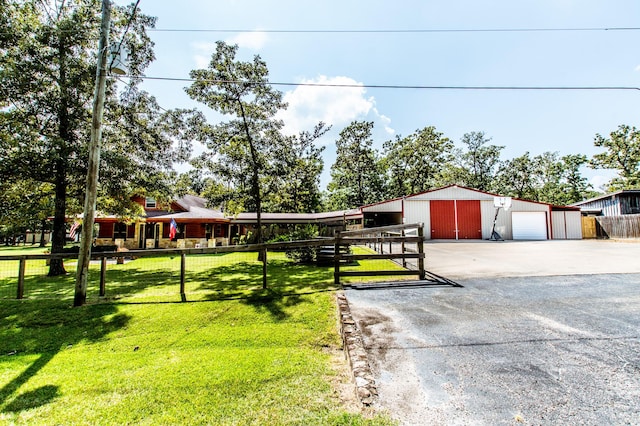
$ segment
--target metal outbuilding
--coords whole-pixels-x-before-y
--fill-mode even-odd
[[[456,185],[451,185],[445,187],[361,207],[363,214],[365,227],[380,226],[403,223],[416,223],[420,222],[425,224],[425,237],[432,239],[491,239],[494,230],[503,239],[513,240],[582,239],[582,234],[580,212],[578,208],[552,205],[545,203],[516,199],[511,199],[511,205],[509,209],[495,207],[496,197],[502,196]]]

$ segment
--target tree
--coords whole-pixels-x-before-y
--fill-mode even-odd
[[[386,141],[383,146],[385,150],[384,162],[389,174],[389,197],[399,197],[428,190],[440,184],[445,165],[453,159],[452,153],[453,143],[441,133],[436,131],[434,126],[427,126],[406,137],[397,136],[395,141]]]
[[[274,153],[278,150],[282,123],[274,118],[277,112],[286,106],[282,101],[282,93],[269,86],[267,65],[257,54],[252,61],[246,62],[236,60],[238,46],[218,41],[208,68],[191,71],[190,77],[196,81],[185,90],[191,98],[200,102],[212,109],[230,117],[229,121],[213,126],[203,124],[200,128],[200,139],[210,150],[202,155],[198,163],[202,167],[206,167],[223,181],[234,186],[226,195],[237,194],[236,199],[240,198],[240,205],[257,212],[256,240],[262,242],[262,225],[261,218],[263,198],[261,180],[268,172]]]
[[[384,197],[383,184],[383,169],[377,153],[372,147],[372,136],[373,122],[354,121],[341,131],[336,142],[337,152],[336,159],[331,168],[331,181],[328,185],[330,208],[339,210],[352,208],[380,201]]]
[[[45,244],[43,236],[48,227],[48,217],[53,214],[53,201],[52,192],[53,188],[50,184],[34,182],[27,179],[13,182],[0,181],[0,236],[5,237],[23,233],[28,229],[34,232],[39,229],[41,233],[40,244],[42,248]]]
[[[286,137],[280,144],[281,149],[275,153],[272,177],[268,186],[267,195],[267,210],[271,212],[293,212],[300,213],[320,211],[321,207],[320,177],[324,164],[322,157],[323,147],[317,148],[313,143],[331,128],[320,122],[312,132],[304,131],[296,135]]]
[[[609,183],[609,191],[624,189],[635,189],[640,188],[640,131],[633,127],[626,125],[620,125],[617,130],[610,133],[609,138],[596,134],[594,145],[605,149],[605,152],[594,155],[590,164],[593,168],[602,169],[614,169],[618,171],[619,176],[613,179]]]
[[[528,151],[525,154],[519,157],[503,162],[499,170],[496,182],[498,192],[501,194],[518,198],[532,200],[537,200],[538,195],[537,190],[537,172],[536,163],[530,156]]]
[[[560,204],[570,204],[590,198],[597,195],[592,186],[579,170],[589,163],[586,156],[582,154],[570,154],[562,157],[561,160],[564,164],[564,171],[563,176],[565,183],[562,193],[565,198]]]
[[[91,108],[95,78],[100,9],[96,0],[72,0],[64,2],[43,2],[35,0],[9,2],[0,12],[0,21],[9,22],[3,29],[0,50],[0,107],[0,153],[0,180],[15,181],[27,178],[34,182],[49,183],[53,186],[54,212],[52,239],[52,253],[62,252],[66,239],[65,216],[76,212],[68,210],[71,199],[78,200],[77,207],[83,204],[87,164],[87,144],[89,140]],[[130,196],[137,192],[169,193],[168,168],[172,162],[186,156],[189,149],[190,134],[183,118],[187,111],[163,111],[152,96],[138,88],[140,80],[134,78],[122,88],[114,78],[107,81],[98,207],[119,212],[140,213],[130,202]],[[110,39],[122,42],[129,52],[131,75],[142,75],[153,58],[152,43],[145,30],[155,24],[155,19],[133,11],[133,6],[114,8]],[[52,260],[49,275],[66,274],[62,260]],[[130,28],[123,39],[126,25]]]
[[[505,146],[488,145],[492,138],[486,138],[484,132],[471,132],[463,135],[461,141],[466,149],[458,149],[454,150],[454,162],[450,164],[447,173],[450,183],[455,183],[483,191],[489,191],[493,190],[497,169],[500,164],[500,155]]]
[[[580,168],[587,163],[587,156],[570,154],[560,157],[558,152],[546,152],[531,159],[528,152],[521,156],[504,162],[497,179],[498,191],[503,194],[525,199],[560,205],[570,204],[585,199],[592,195],[591,186],[580,172]]]

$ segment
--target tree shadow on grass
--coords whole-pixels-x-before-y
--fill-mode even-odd
[[[48,384],[31,391],[19,394],[20,388],[33,378],[62,350],[84,342],[90,343],[99,341],[109,334],[126,326],[131,317],[117,311],[117,306],[111,304],[91,305],[80,308],[72,308],[66,301],[46,300],[32,300],[28,301],[0,301],[0,360],[11,363],[12,357],[21,357],[31,355],[39,355],[27,368],[8,381],[0,380],[0,410],[15,413],[49,403],[57,396],[59,387],[54,384]]]
[[[58,396],[59,386],[49,385],[45,385],[34,390],[23,393],[18,396],[10,403],[5,406],[3,410],[5,412],[13,412],[15,413],[39,407],[47,404],[54,400]]]
[[[318,267],[314,265],[301,265],[285,260],[269,260],[267,270],[267,288],[263,289],[262,263],[242,262],[232,265],[219,266],[188,276],[192,281],[199,283],[195,291],[203,293],[206,301],[224,300],[233,298],[253,307],[259,311],[268,312],[272,318],[279,321],[287,319],[290,315],[287,310],[302,303],[309,303],[307,295],[320,292],[333,291],[337,289],[333,282],[333,269],[325,267]]]

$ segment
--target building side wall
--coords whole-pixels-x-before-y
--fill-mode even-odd
[[[424,230],[430,229],[430,205],[428,200],[411,200],[407,199],[404,204],[405,222],[406,224],[415,223],[424,223]],[[430,232],[425,232],[425,238],[430,240]]]
[[[496,218],[496,207],[494,207],[493,200],[483,200],[481,203],[482,231],[482,239],[490,239],[493,228],[494,218],[496,222],[496,232],[504,239],[512,239],[511,224],[511,216],[510,212],[500,208]]]
[[[397,200],[393,200],[369,206],[362,207],[362,212],[402,212],[402,206],[403,202],[402,198]]]
[[[609,198],[597,200],[582,204],[580,204],[580,208],[589,209],[600,209],[603,216],[615,216],[623,214],[622,213],[619,200],[616,196],[615,198]]]

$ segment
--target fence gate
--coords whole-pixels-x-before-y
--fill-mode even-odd
[[[411,224],[397,225],[339,232],[335,237],[334,258],[334,278],[335,284],[341,284],[341,277],[370,277],[383,276],[395,281],[402,280],[406,282],[406,276],[415,276],[424,284],[428,282],[459,286],[454,282],[425,270],[424,261],[425,257],[424,246],[424,227],[422,223]],[[362,267],[368,261],[371,267]],[[372,261],[378,261],[375,265]]]

